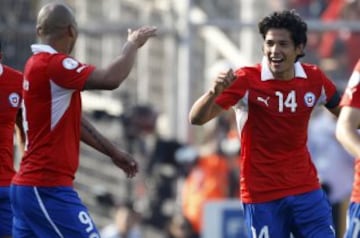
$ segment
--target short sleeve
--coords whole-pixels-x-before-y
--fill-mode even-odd
[[[84,87],[86,81],[95,68],[94,66],[90,65],[83,64],[71,57],[67,55],[63,54],[54,54],[54,56],[50,58],[50,61],[47,70],[50,78],[58,85],[65,88],[69,89],[82,90]]]
[[[245,70],[241,68],[234,72],[236,73],[235,74],[236,78],[233,83],[216,98],[215,103],[216,103],[223,108],[227,110],[228,109],[232,106],[234,106],[245,94],[248,88],[248,82]]]
[[[348,82],[347,87],[342,97],[342,99],[340,105],[343,106],[349,106],[353,107],[360,108],[360,62],[359,60]]]
[[[323,89],[324,89],[323,93],[324,98],[323,103],[329,109],[337,107],[339,105],[340,99],[339,93],[338,93],[335,85],[324,73],[320,71],[322,79],[323,85]]]

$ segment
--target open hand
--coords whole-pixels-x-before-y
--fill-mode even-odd
[[[143,26],[136,30],[128,29],[128,36],[127,40],[137,45],[138,49],[139,48],[145,44],[147,40],[151,37],[156,36],[156,34],[157,28],[153,26]]]

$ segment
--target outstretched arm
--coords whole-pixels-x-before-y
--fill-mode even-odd
[[[341,111],[337,122],[336,131],[336,136],[339,141],[350,154],[357,158],[360,158],[360,136],[357,129],[359,128],[360,122],[360,109],[352,107],[346,106],[341,109]]]
[[[115,165],[123,170],[129,178],[134,177],[138,171],[138,166],[137,162],[133,159],[131,155],[126,152],[119,149],[92,126],[88,120],[87,120],[83,114],[81,124],[81,141],[92,147],[98,151],[110,157]]]
[[[85,84],[84,90],[95,89],[105,89],[110,90],[115,89],[126,79],[130,72],[133,66],[138,48],[142,47],[147,41],[151,37],[156,35],[156,27],[142,27],[134,31],[129,30],[127,42],[125,44],[120,55],[107,67],[102,69],[95,69],[90,76]]]
[[[228,71],[220,73],[213,83],[213,86],[194,103],[190,111],[189,116],[189,120],[191,124],[198,125],[202,125],[209,121],[221,113],[223,109],[218,105],[215,102],[216,97],[222,93],[222,91],[229,87],[235,78],[232,69],[228,70]]]

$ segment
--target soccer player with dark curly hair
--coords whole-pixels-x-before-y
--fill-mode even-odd
[[[299,59],[305,55],[304,49],[307,42],[307,25],[295,11],[291,10],[277,11],[263,18],[258,25],[259,31],[263,38],[263,61],[253,66],[241,67],[234,72],[230,69],[219,73],[210,89],[206,92],[194,103],[189,114],[191,124],[202,125],[231,107],[235,110],[241,143],[241,195],[249,237],[289,238],[291,233],[294,237],[312,237],[331,238],[335,237],[331,208],[325,193],[321,188],[316,169],[311,159],[307,146],[307,132],[310,115],[315,106],[322,105],[335,115],[339,113],[339,95],[334,84],[317,66],[299,62]]]

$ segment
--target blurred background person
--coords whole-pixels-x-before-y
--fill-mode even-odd
[[[166,225],[173,215],[177,193],[176,186],[178,175],[178,164],[175,159],[175,151],[183,145],[175,139],[166,137],[159,128],[159,115],[151,104],[140,104],[129,108],[129,111],[124,114],[121,120],[124,127],[126,142],[129,151],[133,153],[139,158],[140,170],[139,175],[135,180],[131,188],[135,201],[135,205],[143,216],[143,221],[144,225],[158,233],[163,232]]]
[[[188,231],[190,230],[186,229],[186,221],[184,217],[181,213],[175,213],[171,218],[166,227],[166,229],[165,238],[189,238],[190,236],[188,233]]]
[[[237,138],[227,137],[230,125],[224,118],[220,116],[215,125],[210,125],[204,139],[204,143],[200,145],[197,149],[190,147],[185,147],[177,151],[176,156],[185,172],[183,183],[180,192],[181,207],[183,215],[188,225],[189,231],[189,237],[196,238],[201,237],[203,226],[203,214],[205,203],[211,201],[223,201],[232,197],[239,198],[239,183],[238,162],[239,158],[240,144]]]
[[[141,229],[141,215],[134,210],[131,203],[124,203],[126,204],[121,204],[115,207],[114,208],[113,223],[108,225],[101,230],[100,234],[102,238],[141,238],[143,237]]]

